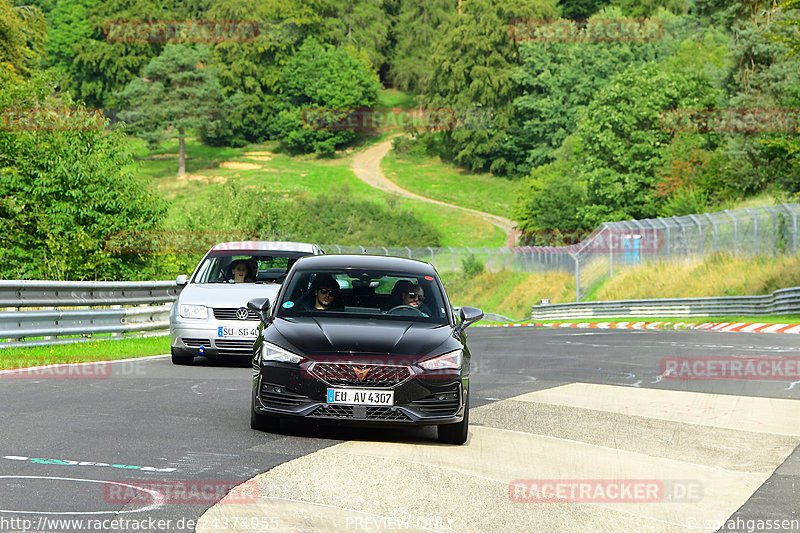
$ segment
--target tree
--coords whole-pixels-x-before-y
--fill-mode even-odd
[[[791,22],[797,20],[797,10],[781,10],[775,12],[765,11],[754,17],[736,22],[733,28],[734,39],[731,48],[732,65],[727,80],[727,90],[730,95],[729,107],[736,109],[783,109],[796,110],[800,105],[800,55],[788,54],[786,44],[797,38]],[[732,188],[740,195],[753,194],[772,187],[778,187],[794,193],[800,191],[800,152],[797,145],[797,131],[772,131],[727,134],[725,150],[730,162],[725,171]]]
[[[90,30],[90,34],[74,43],[70,50],[62,48],[61,53],[65,54],[63,61],[70,65],[69,76],[64,76],[63,83],[73,96],[91,106],[111,110],[119,108],[117,96],[140,72],[143,67],[160,54],[166,42],[160,37],[151,38],[145,30],[143,37],[137,34],[137,29],[142,21],[166,21],[187,20],[203,18],[204,0],[187,1],[175,0],[109,0],[86,3],[86,17]],[[128,32],[119,40],[110,31],[118,23]]]
[[[514,210],[514,216],[518,224],[517,228],[523,232],[523,240],[529,245],[552,245],[556,246],[578,242],[581,236],[586,230],[582,217],[582,209],[585,204],[586,193],[584,184],[577,182],[572,177],[572,165],[565,158],[536,168],[525,178],[521,184]]]
[[[87,17],[91,10],[99,4],[101,0],[59,0],[53,8],[47,15],[48,25],[48,34],[45,46],[46,52],[46,64],[53,67],[60,73],[64,75],[65,80],[78,74],[74,67],[73,62],[78,44],[92,35],[92,27]]]
[[[514,162],[525,157],[515,151],[510,132],[514,112],[511,102],[519,93],[512,74],[519,63],[518,45],[509,37],[510,22],[519,19],[553,18],[557,12],[554,1],[542,0],[534,2],[521,0],[498,2],[491,0],[463,0],[460,12],[449,15],[442,24],[433,45],[429,60],[432,70],[424,91],[423,105],[435,108],[450,108],[462,113],[476,108],[486,110],[494,120],[473,128],[457,128],[442,133],[444,155],[457,163],[473,170],[487,170],[500,174],[514,174]]]
[[[514,80],[521,86],[522,95],[513,100],[519,127],[513,141],[527,157],[517,164],[519,172],[528,173],[532,167],[553,161],[556,150],[573,131],[582,112],[601,88],[628,66],[659,58],[661,46],[647,42],[575,42],[571,43],[553,42],[524,42],[519,45],[523,65],[514,73]],[[618,18],[623,16],[618,9],[607,9],[598,14],[598,18]]]
[[[270,137],[271,123],[279,110],[277,106],[277,97],[280,92],[279,82],[282,71],[306,36],[321,34],[322,16],[330,8],[325,0],[306,0],[294,2],[286,2],[279,0],[223,0],[213,4],[208,13],[212,20],[262,20],[259,33],[254,39],[241,41],[229,40],[214,44],[210,58],[210,66],[216,69],[223,93],[230,97],[237,93],[241,94],[241,102],[226,114],[226,122],[232,134],[252,142],[260,142]]]
[[[133,162],[124,132],[108,129],[108,123],[100,114],[73,103],[67,96],[54,93],[54,83],[44,75],[37,74],[29,80],[14,84],[0,85],[0,116],[15,112],[16,120],[0,130],[0,277],[7,279],[58,279],[81,280],[114,279],[141,279],[143,269],[152,259],[140,253],[119,254],[106,248],[106,243],[117,234],[126,231],[158,231],[165,212],[163,204],[147,187],[132,175]]]
[[[385,10],[384,5],[384,0],[340,0],[333,3],[333,10],[324,16],[321,38],[323,42],[329,43],[352,50],[357,55],[363,54],[368,60],[372,68],[376,73],[383,70],[388,60],[390,39],[389,34],[392,21]]]
[[[44,18],[40,10],[34,7],[15,7],[7,0],[0,0],[0,81],[8,80],[17,81],[31,75],[33,68],[42,55],[46,29]]]
[[[417,92],[422,91],[431,75],[432,66],[428,61],[432,45],[439,31],[440,26],[445,18],[456,11],[455,3],[450,0],[403,0],[392,33],[396,42],[389,75],[392,81],[402,90]]]
[[[331,154],[337,147],[353,140],[357,134],[352,130],[334,131],[325,125],[318,126],[305,118],[307,113],[319,110],[324,114],[330,113],[338,117],[346,116],[349,110],[373,107],[377,101],[377,94],[381,83],[365,62],[355,57],[345,49],[322,45],[313,38],[308,38],[286,66],[281,76],[280,85],[282,89],[281,103],[282,109],[274,123],[275,134],[290,150],[305,152],[315,151],[322,154]]]
[[[559,0],[558,5],[561,10],[561,17],[574,20],[587,19],[592,15],[604,7],[609,4],[610,0]]]
[[[140,78],[133,80],[118,97],[128,105],[126,111],[120,113],[120,118],[135,127],[138,135],[153,143],[168,137],[179,137],[179,161],[178,176],[185,176],[185,138],[186,130],[200,127],[209,120],[219,120],[220,113],[224,108],[224,99],[214,71],[203,67],[207,51],[169,43],[162,53],[145,67]]]
[[[673,71],[653,61],[639,66],[631,66],[606,85],[589,105],[578,126],[576,145],[578,179],[587,183],[587,205],[584,215],[586,225],[594,226],[604,221],[654,217],[658,212],[658,200],[654,193],[659,170],[664,164],[663,153],[675,134],[662,124],[662,112],[675,109],[706,109],[718,106],[719,93],[702,73]]]

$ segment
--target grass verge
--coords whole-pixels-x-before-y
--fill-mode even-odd
[[[48,346],[12,347],[0,349],[0,369],[8,369],[62,363],[75,363],[108,360],[114,360],[165,354],[170,353],[170,341],[168,335],[159,337],[133,338],[125,338],[118,340],[99,338],[89,342]]]

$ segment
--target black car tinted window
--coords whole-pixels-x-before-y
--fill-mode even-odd
[[[372,271],[329,270],[316,272],[298,271],[287,281],[287,288],[278,306],[277,316],[283,317],[320,316],[345,316],[349,318],[380,319],[399,319],[443,324],[448,322],[446,303],[435,278],[431,275]],[[332,278],[337,286],[333,288],[334,296],[328,307],[323,309],[317,308],[317,289],[322,285],[331,285]],[[401,293],[419,285],[419,308],[403,304]]]

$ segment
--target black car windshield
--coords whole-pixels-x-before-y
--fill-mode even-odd
[[[388,320],[397,319],[443,325],[448,323],[448,307],[436,279],[432,275],[396,272],[343,269],[324,271],[295,271],[290,280],[276,311],[276,316],[284,318],[309,317],[339,317]]]
[[[238,267],[245,273],[242,282],[251,283],[282,283],[289,268],[296,259],[307,254],[296,252],[252,252],[246,253],[230,251],[210,253],[202,262],[193,280],[194,283],[235,283],[234,270]],[[244,267],[239,267],[241,263]]]

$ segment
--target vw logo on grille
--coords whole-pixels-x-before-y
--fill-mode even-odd
[[[248,316],[248,309],[244,307],[242,307],[236,310],[236,317],[241,320],[246,320]]]

